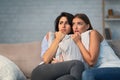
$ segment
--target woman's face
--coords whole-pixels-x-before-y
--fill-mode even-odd
[[[87,31],[87,30],[89,27],[89,25],[87,24],[81,19],[77,17],[73,19],[72,24],[73,22],[73,27],[72,28],[74,33],[78,33],[79,31],[80,34],[86,31]]]
[[[70,33],[71,31],[71,27],[69,23],[68,22],[67,18],[65,17],[61,17],[59,21],[58,28],[60,29],[58,30],[66,34]]]

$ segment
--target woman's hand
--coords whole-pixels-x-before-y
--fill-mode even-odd
[[[61,32],[60,30],[59,32],[55,32],[55,37],[59,42],[64,38],[66,34]]]
[[[81,37],[80,33],[73,33],[75,34],[71,35],[71,37],[77,45],[78,42],[81,42]]]
[[[65,61],[63,59],[62,53],[61,55],[60,53],[59,60],[55,58],[54,57],[51,63],[56,63]]]

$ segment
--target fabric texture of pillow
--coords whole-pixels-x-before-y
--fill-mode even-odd
[[[0,56],[0,80],[26,80],[26,78],[23,73],[18,67],[17,65],[10,60],[5,57],[1,55]]]

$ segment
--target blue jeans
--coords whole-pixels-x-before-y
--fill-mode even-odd
[[[107,68],[96,68],[85,70],[82,75],[82,80],[120,80],[120,68],[118,67],[111,67]]]

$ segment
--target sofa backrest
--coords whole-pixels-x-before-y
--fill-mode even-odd
[[[41,45],[40,47],[41,43],[39,41],[37,42],[22,43],[14,44],[0,44],[0,55],[6,56],[8,58],[18,65],[18,66],[23,72],[26,76],[26,77],[30,77],[31,75],[32,70],[40,63],[40,55]]]
[[[40,63],[40,54],[41,46],[41,42],[37,41],[39,42],[35,41],[37,42],[22,43],[14,44],[0,44],[0,55],[3,55],[7,57],[18,65],[19,68],[23,71],[26,76],[26,77],[30,77],[31,75],[32,70]],[[109,40],[108,42],[109,44],[113,49],[120,59],[120,40]]]
[[[118,57],[120,58],[120,40],[108,40],[109,45],[110,45],[115,52]]]

